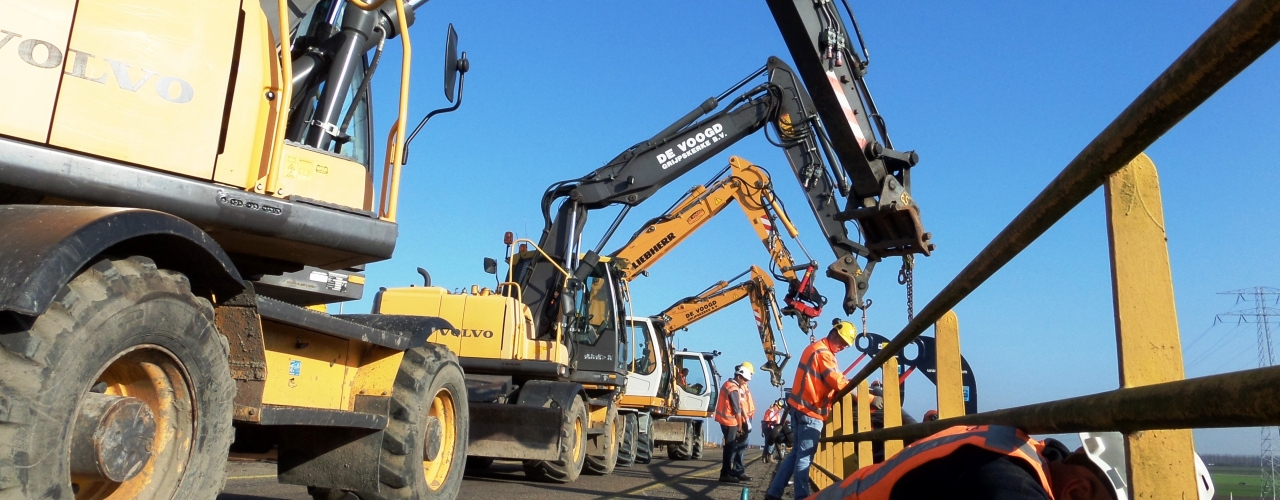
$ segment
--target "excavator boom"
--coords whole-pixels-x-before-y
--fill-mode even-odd
[[[698,185],[666,212],[643,225],[624,246],[611,254],[611,258],[618,263],[622,279],[631,280],[648,269],[732,203],[736,201],[770,255],[774,277],[786,280],[788,285],[784,315],[795,316],[802,330],[809,333],[827,300],[813,286],[810,276],[817,267],[816,262],[796,263],[781,235],[780,226],[794,239],[798,234],[774,193],[770,177],[764,169],[742,158],[730,157],[729,165],[708,185]],[[803,279],[796,271],[805,271]]]
[[[677,301],[658,315],[652,318],[654,323],[669,336],[745,298],[750,298],[762,346],[767,362],[760,368],[770,374],[772,384],[777,387],[784,387],[783,369],[791,356],[785,349],[781,352],[777,348],[777,337],[781,336],[781,313],[774,297],[774,284],[768,273],[754,265],[747,271],[730,280],[719,282],[700,294]],[[749,273],[751,278],[735,285],[728,284]],[[778,333],[773,332],[776,323]]]

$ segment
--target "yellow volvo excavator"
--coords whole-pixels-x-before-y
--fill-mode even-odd
[[[0,499],[213,499],[223,485],[228,451],[279,451],[279,481],[309,486],[315,498],[337,498],[352,490],[364,498],[453,499],[461,483],[468,431],[467,391],[456,355],[426,339],[448,324],[431,317],[325,314],[306,307],[360,298],[364,264],[390,259],[397,240],[397,199],[409,128],[410,27],[424,0],[260,0],[224,1],[85,0],[0,0],[0,403]],[[373,138],[370,83],[387,42],[401,44],[399,106],[389,138]],[[461,103],[460,76],[468,67],[449,28],[446,97]],[[385,160],[374,156],[375,145],[387,147]]]

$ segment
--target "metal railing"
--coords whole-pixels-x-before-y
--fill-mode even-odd
[[[1269,0],[1240,0],[1233,5],[1062,170],[1060,174],[867,364],[850,379],[850,386],[838,394],[810,478],[822,488],[871,463],[871,442],[884,442],[886,458],[902,449],[902,440],[918,439],[955,425],[999,424],[1016,426],[1030,433],[1126,431],[1130,498],[1196,498],[1191,428],[1262,426],[1280,424],[1280,366],[1185,380],[1158,181],[1154,165],[1142,152],[1280,40],[1280,2]],[[1116,391],[969,415],[956,402],[960,392],[958,330],[952,309],[1099,187],[1105,188],[1121,383]],[[935,323],[939,342],[939,421],[900,426],[896,355]],[[884,429],[871,430],[867,379],[879,369],[884,375]],[[944,384],[943,371],[951,373]]]

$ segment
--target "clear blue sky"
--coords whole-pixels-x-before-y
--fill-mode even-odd
[[[418,281],[414,267],[430,269],[437,285],[453,288],[494,282],[481,268],[483,256],[501,257],[504,230],[536,238],[542,224],[537,202],[547,184],[584,175],[761,66],[770,54],[790,59],[764,2],[467,2],[436,0],[421,10],[414,28],[413,118],[442,105],[440,62],[446,25],[454,22],[472,64],[462,109],[431,122],[416,142],[402,182],[399,244],[393,260],[369,266],[370,294],[345,311],[365,311],[377,286],[404,286]],[[871,52],[869,82],[898,148],[918,150],[922,161],[914,172],[914,195],[938,247],[934,256],[917,260],[916,307],[921,308],[1106,125],[1218,17],[1230,2],[1215,0],[1164,2],[993,2],[975,6],[949,2],[868,2],[852,1]],[[1235,299],[1215,292],[1280,283],[1274,256],[1279,244],[1276,228],[1280,114],[1280,55],[1269,53],[1148,150],[1162,174],[1168,236],[1189,377],[1256,367],[1253,326],[1213,325],[1214,314],[1232,309]],[[1096,193],[958,307],[963,349],[979,380],[981,409],[988,410],[1115,389],[1118,383],[1103,203]],[[649,314],[766,259],[764,251],[737,210],[730,208],[633,285],[637,313]],[[617,248],[640,224],[739,155],[769,169],[808,250],[825,267],[831,258],[782,154],[758,133],[698,168],[634,210],[608,249]],[[721,371],[743,360],[761,363],[750,307],[742,302],[678,335],[680,347],[722,350]],[[891,336],[905,324],[904,289],[895,281],[898,260],[882,262],[871,284],[870,330]],[[392,42],[376,85],[375,121],[383,134],[393,115],[399,44]],[[1258,430],[1198,432],[1201,452],[1257,454]],[[908,382],[906,408],[917,416],[933,406],[931,384],[918,375]],[[821,323],[839,314],[840,284],[822,277],[818,286],[833,300]],[[585,241],[595,242],[616,213],[611,209],[593,214]],[[780,393],[759,376],[751,387],[762,405]],[[807,341],[792,323],[785,333],[796,355]],[[852,350],[839,356],[843,364],[857,357]]]

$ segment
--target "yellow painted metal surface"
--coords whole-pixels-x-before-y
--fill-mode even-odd
[[[645,396],[627,395],[623,395],[619,401],[619,405],[625,407],[661,407],[665,405],[663,398]],[[704,412],[695,412],[699,414]]]
[[[283,154],[282,169],[276,194],[280,196],[300,196],[363,210],[367,204],[365,198],[368,173],[364,166],[347,158],[310,149],[291,144],[285,144]]]
[[[82,74],[74,71],[61,82],[49,143],[57,146],[198,178],[211,179],[221,131],[239,15],[239,2],[159,2],[152,0],[79,0],[69,47],[86,55]]]
[[[279,61],[275,55],[276,44],[271,35],[268,20],[256,1],[243,6],[244,24],[236,75],[222,153],[218,155],[214,170],[214,181],[247,190],[254,190],[259,178],[265,175],[273,144],[269,139],[273,136],[279,106],[281,90]]]
[[[872,397],[869,391],[869,384],[865,379],[857,386],[857,432],[868,432],[872,430],[871,415],[870,406]],[[857,444],[857,464],[858,468],[866,467],[872,465],[874,457],[873,452],[873,444],[869,441],[862,441]]]
[[[353,376],[348,377],[351,387],[347,390],[353,405],[355,396],[361,395],[380,396],[387,396],[391,395],[394,382],[404,355],[403,351],[399,351],[383,347],[352,342],[353,350],[358,349],[362,351],[359,355],[360,364]]]
[[[902,426],[901,413],[901,399],[898,372],[899,366],[896,357],[892,357],[883,366],[882,370],[883,378],[883,400],[884,404],[883,413],[884,427],[887,428]],[[884,443],[886,460],[895,455],[903,448],[902,440],[889,440]]]
[[[935,331],[937,395],[937,410],[940,418],[948,418],[965,415],[965,407],[961,357],[958,319],[954,311],[948,311],[935,325]]]
[[[1184,379],[1184,371],[1158,176],[1154,164],[1144,153],[1108,179],[1104,187],[1113,279],[1113,292],[1121,386],[1125,388],[1142,386]],[[1191,430],[1164,430],[1133,433],[1126,436],[1130,498],[1135,500],[1146,499],[1197,498],[1197,494],[1193,455],[1194,448]]]
[[[324,335],[268,321],[263,321],[268,376],[264,386],[263,403],[268,404],[345,410],[349,408],[345,396],[349,388],[346,383],[349,366],[356,364],[349,357],[349,340]]]
[[[540,360],[567,363],[568,354],[566,347],[552,340],[534,338],[532,319],[527,307],[514,298],[495,294],[484,295],[456,294],[439,287],[390,288],[382,293],[380,313],[440,317],[455,327],[449,330],[438,330],[428,341],[446,346],[459,356],[476,358],[516,360]]]
[[[43,142],[47,139],[58,89],[64,70],[71,72],[78,68],[76,61],[84,59],[86,55],[67,51],[76,0],[0,0],[0,101],[0,116],[22,118],[0,120],[0,134],[36,142]]]
[[[675,413],[676,416],[701,417],[711,417],[714,413],[710,411],[679,410],[678,409]]]

